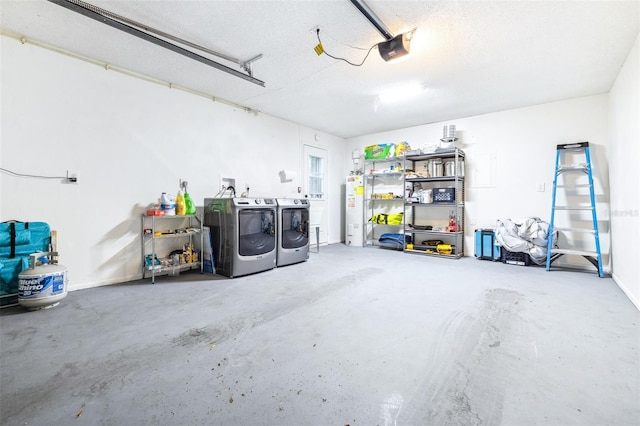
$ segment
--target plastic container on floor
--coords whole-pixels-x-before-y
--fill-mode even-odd
[[[502,261],[501,252],[501,247],[495,244],[495,230],[491,229],[475,229],[475,257],[482,260]]]
[[[502,247],[502,252],[501,257],[502,263],[514,265],[526,266],[530,266],[530,257],[528,253],[520,252],[511,252],[503,248]]]

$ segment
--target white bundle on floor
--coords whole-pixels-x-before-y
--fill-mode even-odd
[[[525,218],[521,223],[517,223],[508,218],[504,221],[498,220],[496,228],[496,239],[499,245],[511,252],[523,252],[528,253],[532,261],[539,265],[545,264],[547,255],[548,233],[549,224],[538,218]],[[553,239],[553,246],[557,241],[557,232],[554,232]]]

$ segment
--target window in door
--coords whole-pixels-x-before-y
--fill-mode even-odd
[[[309,161],[308,168],[308,178],[309,198],[314,199],[324,199],[324,158],[311,155],[307,156]]]

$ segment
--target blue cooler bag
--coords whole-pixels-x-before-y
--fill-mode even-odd
[[[0,224],[0,307],[16,303],[18,294],[18,275],[25,269],[29,268],[29,255],[38,252],[49,251],[51,242],[50,229],[49,224],[42,222],[29,222],[7,221]]]
[[[385,233],[380,236],[379,241],[380,246],[383,247],[390,248],[398,250],[403,250],[408,239],[410,237],[403,234]]]

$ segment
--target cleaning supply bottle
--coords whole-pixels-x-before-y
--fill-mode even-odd
[[[186,209],[185,198],[181,190],[179,190],[175,201],[176,201],[175,214],[178,215],[185,215],[186,213]]]
[[[171,216],[175,215],[175,204],[173,199],[165,192],[164,191],[161,195],[160,200],[161,206],[161,210],[163,210],[167,216]]]
[[[187,181],[181,181],[180,185],[184,192],[184,196],[186,208],[186,214],[189,215],[195,215],[196,213],[196,208],[194,203],[189,194],[187,189],[188,183]]]
[[[188,192],[185,191],[184,196],[185,203],[186,207],[186,214],[189,215],[195,215],[196,213],[196,209],[195,205]]]

